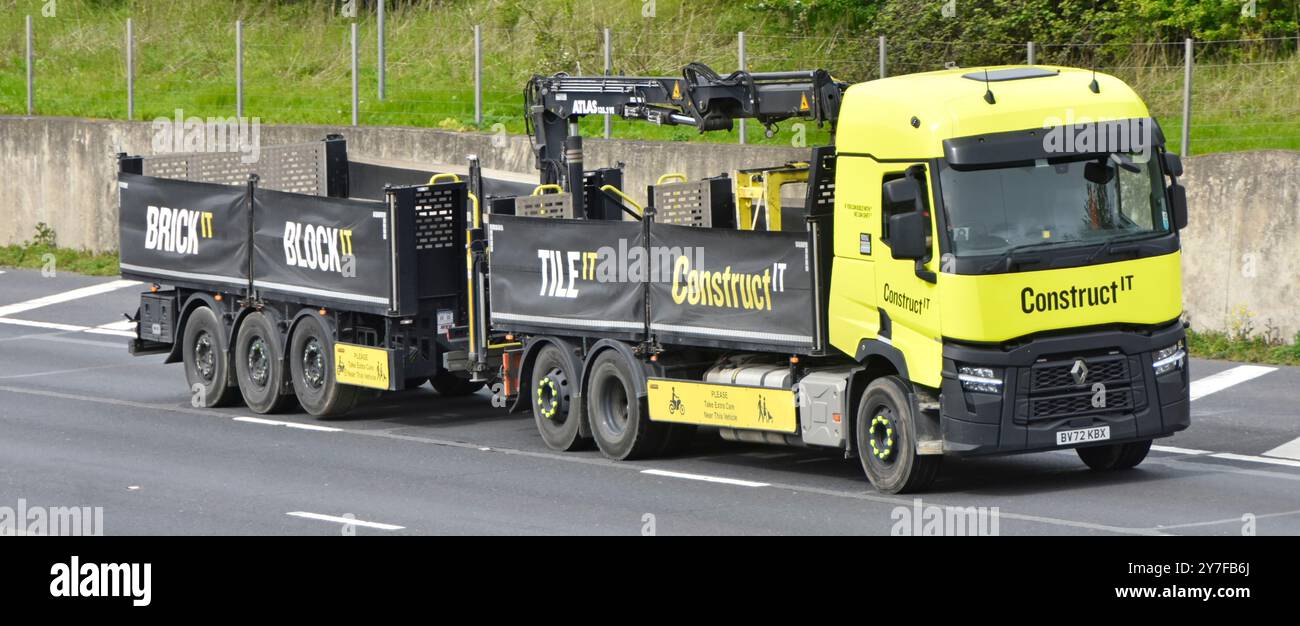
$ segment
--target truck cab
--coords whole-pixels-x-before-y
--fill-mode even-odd
[[[982,455],[1078,447],[1086,463],[1106,470],[1138,464],[1154,439],[1186,428],[1189,423],[1188,377],[1182,313],[1178,230],[1186,225],[1187,212],[1178,157],[1165,153],[1163,136],[1139,96],[1117,78],[1079,69],[1019,66],[948,70],[890,78],[851,86],[845,93],[838,127],[833,269],[830,278],[828,328],[831,345],[860,362],[895,371],[920,398],[916,426],[917,455]],[[867,474],[889,474],[889,456],[866,455]]]

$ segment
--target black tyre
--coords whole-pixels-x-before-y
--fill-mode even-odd
[[[259,311],[248,315],[240,326],[237,336],[235,354],[235,369],[241,394],[250,410],[260,414],[275,413],[284,410],[293,400],[292,393],[285,393],[288,374],[284,366],[284,350],[281,333],[276,329],[270,318]]]
[[[906,384],[899,377],[889,376],[872,381],[867,387],[859,404],[855,425],[857,451],[864,470],[872,485],[880,491],[893,494],[920,491],[929,486],[937,475],[942,456],[923,456],[916,453],[916,426]]]
[[[230,360],[225,338],[225,331],[214,312],[209,307],[201,307],[192,312],[185,325],[182,350],[187,382],[193,398],[193,404],[198,407],[217,407],[232,403],[238,394],[237,389],[226,384],[230,379]]]
[[[577,373],[573,372],[560,349],[553,345],[547,345],[540,350],[534,361],[530,381],[529,400],[538,430],[543,440],[549,448],[561,451],[570,451],[584,448],[590,443],[580,435],[580,425],[585,416],[584,407],[574,398],[577,394]]]
[[[336,379],[334,356],[334,340],[321,321],[314,316],[309,316],[301,321],[295,329],[290,341],[290,369],[293,385],[299,402],[308,413],[318,417],[341,415],[351,410],[357,403],[361,390],[356,387],[339,384]]]
[[[403,388],[408,390],[419,388],[429,382],[429,378],[425,377],[418,377],[416,378],[411,378],[405,379]]]
[[[474,394],[484,387],[485,382],[471,382],[469,379],[451,372],[442,371],[432,378],[432,385],[439,394],[449,397],[460,397]]]
[[[647,405],[637,396],[636,381],[631,366],[621,354],[613,349],[598,353],[593,363],[587,388],[588,417],[592,434],[600,450],[606,457],[617,460],[628,460],[648,457],[661,451],[669,431],[664,424],[657,424],[649,421]]]
[[[696,435],[697,429],[696,425],[682,424],[665,424],[660,426],[667,431],[663,438],[663,443],[655,456],[665,457],[682,455],[688,451]]]
[[[1076,449],[1078,455],[1089,468],[1099,471],[1122,470],[1134,468],[1145,459],[1152,445],[1152,439],[1137,442],[1080,448]]]

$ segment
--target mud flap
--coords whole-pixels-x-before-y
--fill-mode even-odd
[[[916,432],[916,451],[918,455],[942,455],[944,450],[943,441],[940,425],[940,403],[932,397],[915,393],[910,393],[909,398],[912,404],[912,412],[916,418],[915,422]]]

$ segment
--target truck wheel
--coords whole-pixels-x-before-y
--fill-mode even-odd
[[[434,388],[440,395],[448,397],[460,397],[474,394],[484,387],[485,382],[472,382],[468,379],[451,372],[442,371],[432,378],[432,384]]]
[[[300,404],[310,415],[324,417],[344,414],[355,406],[361,390],[355,387],[340,384],[336,381],[334,363],[334,339],[316,317],[307,317],[298,324],[290,341],[290,369],[294,388]]]
[[[666,424],[660,426],[666,430],[662,445],[655,455],[661,457],[669,457],[681,455],[688,451],[696,435],[697,426],[688,424]]]
[[[235,369],[241,393],[248,407],[256,413],[267,414],[282,411],[292,400],[292,395],[282,393],[286,382],[281,335],[269,318],[260,311],[249,314],[240,327],[237,336],[235,355]]]
[[[199,406],[207,408],[228,405],[234,400],[237,390],[227,386],[230,364],[229,355],[225,341],[225,332],[216,315],[211,309],[205,306],[194,310],[187,319],[183,336],[183,358],[187,382]]]
[[[418,377],[416,378],[411,378],[405,379],[403,388],[408,390],[420,388],[430,380],[426,377]]]
[[[538,430],[543,440],[550,449],[561,451],[570,451],[582,448],[587,442],[580,436],[580,425],[585,413],[579,403],[572,400],[576,391],[577,377],[570,369],[559,348],[553,345],[547,345],[540,350],[534,362],[531,377],[530,403]]]
[[[648,407],[637,397],[636,380],[626,359],[615,350],[606,350],[597,355],[591,369],[587,395],[588,413],[592,433],[599,448],[606,457],[617,460],[628,460],[645,457],[659,451],[667,434],[665,426],[651,422],[648,417]]]
[[[1080,448],[1075,449],[1078,455],[1088,467],[1094,470],[1102,471],[1131,469],[1140,464],[1146,457],[1152,445],[1152,439],[1137,442]]]
[[[873,380],[867,387],[859,404],[855,425],[857,451],[866,475],[876,489],[890,494],[920,491],[929,486],[937,474],[942,457],[917,455],[915,447],[916,437],[915,420],[906,384],[896,375]]]

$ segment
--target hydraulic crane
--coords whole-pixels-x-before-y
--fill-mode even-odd
[[[764,125],[771,136],[777,123],[792,118],[809,119],[821,126],[828,123],[833,137],[846,84],[835,80],[825,69],[760,73],[741,70],[724,77],[703,64],[693,63],[685,66],[680,77],[572,76],[565,74],[532,77],[526,88],[526,114],[541,184],[560,184],[573,195],[575,205],[582,206],[583,185],[571,183],[583,180],[583,147],[578,120],[587,115],[612,115],[664,125],[696,126],[701,132],[733,129],[734,119],[755,119]]]

